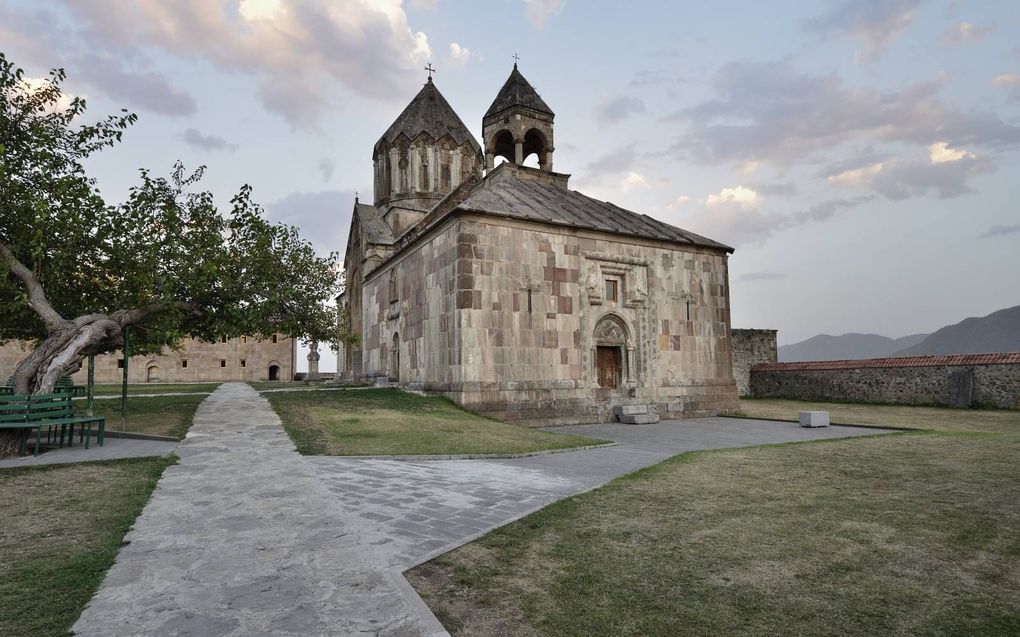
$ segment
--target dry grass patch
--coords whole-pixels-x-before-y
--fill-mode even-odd
[[[137,383],[128,385],[128,395],[178,393],[188,393],[193,392],[212,393],[221,383],[169,383],[161,384]],[[121,396],[122,388],[121,384],[95,384],[94,389],[94,396]]]
[[[24,637],[66,634],[98,587],[105,573],[113,562],[123,537],[144,506],[164,469],[176,460],[166,457],[8,469],[0,469],[0,571],[0,634]]]
[[[502,423],[473,414],[442,398],[424,397],[393,389],[366,389],[310,392],[287,392],[263,394],[279,414],[285,428],[301,453],[313,455],[402,455],[516,453],[583,446],[603,442],[579,436],[555,434]]]
[[[408,577],[453,635],[636,635],[669,637],[676,635],[1014,635],[1020,633],[1020,474],[1020,439],[1017,435],[908,433],[885,436],[684,454],[615,481],[595,491],[565,500],[409,572]]]
[[[830,420],[835,423],[877,425],[944,431],[973,431],[1015,433],[1020,434],[1020,410],[987,410],[885,405],[853,404],[801,401],[780,399],[741,399],[738,415],[759,418],[787,420],[797,420],[799,411],[816,410],[830,411]]]

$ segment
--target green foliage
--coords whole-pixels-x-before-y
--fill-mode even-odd
[[[189,171],[178,162],[168,177],[157,177],[144,170],[125,202],[112,206],[103,199],[82,164],[88,156],[117,142],[137,116],[124,112],[96,123],[82,124],[86,101],[75,97],[66,108],[61,108],[63,71],[53,71],[42,86],[27,85],[22,72],[0,53],[0,242],[38,278],[52,307],[65,319],[166,304],[172,307],[146,314],[132,323],[132,348],[135,353],[160,350],[186,336],[207,339],[245,334],[263,338],[277,332],[332,344],[345,337],[331,303],[344,285],[336,253],[322,259],[295,229],[267,221],[249,186],[242,187],[222,214],[210,193],[197,188],[204,168]],[[48,329],[29,305],[25,284],[10,272],[7,261],[0,258],[0,341],[16,338],[45,339]],[[115,349],[118,343],[104,342],[103,350]]]

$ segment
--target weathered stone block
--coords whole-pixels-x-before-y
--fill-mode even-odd
[[[802,411],[799,415],[799,421],[801,426],[810,428],[821,427],[828,427],[830,423],[829,420],[829,411]]]

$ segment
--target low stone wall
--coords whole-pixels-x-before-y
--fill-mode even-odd
[[[821,361],[759,364],[753,367],[750,375],[751,395],[755,397],[824,401],[829,400],[921,405],[930,404],[959,407],[973,407],[1020,408],[1020,353],[888,358],[840,361]]]
[[[731,333],[732,347],[732,369],[739,397],[751,395],[750,377],[752,367],[759,364],[777,362],[777,330],[769,329],[733,329]]]

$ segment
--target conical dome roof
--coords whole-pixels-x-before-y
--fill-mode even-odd
[[[522,106],[551,116],[555,114],[519,71],[515,62],[512,72],[483,117],[487,118],[497,115],[507,109],[517,106]]]
[[[422,133],[426,133],[436,140],[448,134],[458,146],[467,142],[476,150],[480,152],[480,146],[468,129],[437,88],[430,77],[423,87],[377,142],[376,146],[385,141],[392,144],[402,135],[412,140]]]

